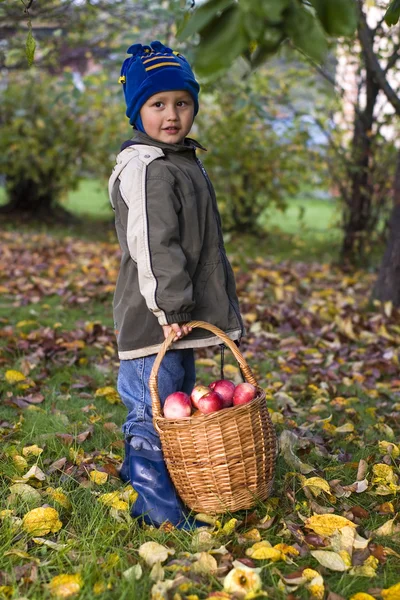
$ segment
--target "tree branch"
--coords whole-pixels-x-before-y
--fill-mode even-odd
[[[384,70],[385,75],[387,74],[389,70],[393,67],[399,58],[400,57],[399,52],[400,47],[400,43],[398,43],[394,48],[392,55],[389,58],[387,62],[386,66]]]
[[[373,49],[371,34],[371,31],[368,26],[365,15],[362,9],[362,2],[359,0],[359,25],[358,29],[359,39],[369,68],[372,73],[375,80],[395,110],[396,114],[400,116],[400,98],[396,93],[389,83]]]

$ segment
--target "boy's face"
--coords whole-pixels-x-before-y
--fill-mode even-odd
[[[194,117],[194,103],[190,94],[186,91],[168,91],[155,94],[149,98],[140,110],[140,114],[145,132],[155,140],[172,144],[180,144],[189,132],[192,126]]]

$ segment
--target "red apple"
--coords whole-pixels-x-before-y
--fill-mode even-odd
[[[190,398],[187,393],[181,392],[174,392],[167,397],[165,401],[163,410],[165,418],[170,419],[177,419],[185,417],[189,417],[191,414],[191,403]]]
[[[198,385],[196,386],[195,386],[190,396],[193,406],[198,409],[198,403],[201,397],[210,392],[209,388],[203,385]]]
[[[251,401],[256,395],[257,391],[256,387],[249,383],[244,382],[236,386],[233,396],[233,404],[234,406],[247,403]]]
[[[224,408],[232,406],[232,401],[235,388],[235,384],[231,381],[223,379],[224,380],[213,381],[209,386],[210,389],[216,392],[221,396],[223,400]]]
[[[220,410],[224,408],[223,401],[222,397],[217,393],[211,390],[210,392],[201,397],[199,401],[199,409],[203,414],[207,414],[215,412]]]

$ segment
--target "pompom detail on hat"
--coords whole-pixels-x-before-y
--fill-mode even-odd
[[[155,52],[163,53],[167,53],[171,54],[173,53],[171,48],[165,46],[159,41],[154,41],[150,43],[152,50]]]
[[[143,48],[142,44],[137,43],[130,46],[127,51],[127,54],[131,54],[133,57],[139,55],[141,55],[143,52]]]

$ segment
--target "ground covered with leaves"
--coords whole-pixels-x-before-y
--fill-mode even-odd
[[[94,242],[36,234],[0,233],[1,252],[0,417],[1,461],[0,598],[142,598],[178,600],[253,598],[392,600],[400,599],[399,446],[400,387],[399,364],[400,314],[389,304],[376,306],[368,301],[374,276],[362,271],[347,276],[327,264],[274,261],[263,256],[246,259],[238,249],[231,254],[247,331],[242,350],[265,392],[281,445],[273,496],[250,511],[208,519],[210,526],[191,534],[166,526],[159,530],[140,526],[128,515],[136,493],[117,478],[124,448],[120,430],[125,414],[115,388],[118,365],[111,315],[112,292],[118,269],[118,248],[114,242]],[[219,376],[218,349],[208,349],[197,354],[198,382],[208,383]],[[225,370],[226,377],[239,382],[241,378],[233,357]]]

